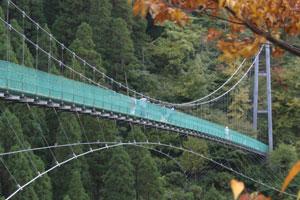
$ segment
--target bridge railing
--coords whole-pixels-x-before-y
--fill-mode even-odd
[[[244,135],[236,131],[230,130],[226,134],[225,127],[181,112],[155,104],[149,102],[145,99],[137,99],[118,93],[114,91],[87,84],[60,76],[55,75],[22,66],[5,61],[0,61],[0,87],[2,90],[6,90],[21,94],[25,94],[28,96],[37,96],[47,100],[51,99],[61,102],[66,102],[92,108],[102,109],[108,111],[114,112],[155,121],[168,124],[187,129],[194,130],[200,133],[246,147],[264,153],[268,152],[268,146],[251,137]]]

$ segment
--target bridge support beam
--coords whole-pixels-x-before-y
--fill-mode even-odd
[[[273,149],[273,135],[272,108],[272,102],[271,75],[271,67],[270,58],[271,60],[270,51],[270,45],[268,42],[265,47],[265,71],[260,71],[259,66],[259,60],[260,56],[259,54],[255,62],[254,76],[253,95],[253,128],[256,129],[258,128],[258,124],[259,120],[258,118],[258,114],[267,114],[268,136],[269,151],[271,152]],[[267,104],[267,109],[265,110],[259,110],[258,106],[259,86],[259,78],[260,76],[264,78],[266,78],[266,82]]]
[[[266,62],[267,86],[267,105],[268,123],[268,134],[269,150],[272,151],[273,149],[273,139],[272,116],[272,97],[271,92],[272,94],[271,85],[271,72],[270,55],[270,43],[266,44]]]

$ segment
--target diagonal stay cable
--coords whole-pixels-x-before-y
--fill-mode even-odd
[[[81,131],[83,134],[85,138],[87,143],[89,142],[88,136],[87,135],[83,124],[80,118],[80,116],[78,112],[77,111],[76,109],[76,115],[78,120],[79,126],[80,124]],[[92,149],[92,148],[89,144],[89,148]]]
[[[12,155],[20,153],[31,152],[45,150],[49,150],[58,148],[62,148],[71,146],[88,145],[94,145],[117,144],[120,142],[107,142],[96,141],[92,142],[80,142],[69,144],[56,145],[40,147],[26,149],[15,151],[0,153],[0,162],[2,158],[1,157],[4,156]],[[173,160],[179,166],[180,170],[184,173],[186,173],[186,172],[181,164],[173,157],[168,154],[167,154],[162,151],[158,150],[154,148],[149,147],[137,144],[133,145],[135,146],[145,148],[154,152],[156,152],[165,156]]]
[[[13,126],[6,115],[6,114],[0,105],[0,110],[2,114],[2,115],[5,119],[6,120],[9,127],[11,129],[15,136],[18,142],[24,150],[25,147],[22,141],[15,130]],[[26,155],[35,171],[39,174],[40,173],[38,169],[31,156],[31,154],[26,154]]]
[[[53,110],[58,120],[59,126],[60,127],[62,132],[64,135],[66,139],[67,143],[71,143],[69,138],[62,123],[60,118],[54,106],[53,109]],[[70,149],[73,155],[76,155],[72,146],[69,146]]]
[[[36,116],[33,112],[29,103],[26,103],[28,109],[33,118],[33,119],[38,121],[40,125],[42,124],[40,118]],[[49,145],[49,144],[45,136],[46,135],[44,135],[42,130],[40,130],[38,131],[44,142],[48,147]],[[55,156],[53,151],[50,149],[50,152],[55,162],[57,162],[56,156]]]
[[[212,102],[216,101],[232,91],[240,84],[247,75],[249,72],[253,67],[260,54],[261,50],[262,52],[263,47],[261,47],[259,51],[255,57],[254,61],[252,63],[240,79],[228,90],[222,94],[210,100],[204,101],[206,102],[201,102],[193,104],[193,106],[197,106],[211,103]],[[184,105],[186,106],[181,106],[184,107],[191,107],[188,105]]]
[[[20,185],[17,181],[15,177],[11,172],[8,167],[5,163],[5,162],[2,158],[1,156],[0,159],[0,160],[3,165],[8,173],[9,173],[10,177],[12,178],[16,185],[16,186],[20,187]]]
[[[136,96],[146,97],[147,99],[159,104],[164,105],[176,107],[180,107],[186,105],[194,106],[192,104],[203,100],[206,99],[214,94],[226,85],[236,74],[243,66],[246,60],[247,59],[244,59],[234,73],[219,87],[215,90],[209,94],[203,97],[196,100],[190,102],[180,103],[173,103],[157,99],[151,97],[136,91],[106,75],[105,73],[101,71],[96,67],[89,63],[84,59],[79,56],[73,51],[66,47],[63,43],[59,41],[50,33],[42,27],[40,27],[38,23],[27,14],[18,6],[13,2],[9,0],[8,0],[11,4],[13,6],[17,9],[17,11],[21,12],[23,16],[27,18],[32,23],[39,27],[39,29],[43,31],[45,33],[51,38],[59,45],[68,52],[75,58],[81,62],[86,66],[87,66],[97,73],[101,75],[100,76],[105,78],[114,84],[118,85],[120,87],[124,88],[127,92],[129,91],[133,93],[135,97]],[[105,87],[102,84],[101,87]]]
[[[11,198],[23,189],[32,183],[39,178],[51,171],[73,160],[78,158],[92,153],[95,152],[103,150],[120,146],[126,146],[139,144],[142,145],[158,145],[160,146],[173,148],[190,153],[196,155],[213,163],[237,175],[256,183],[265,187],[273,190],[277,192],[281,192],[280,189],[274,187],[257,180],[233,169],[206,156],[202,154],[195,152],[192,150],[185,149],[181,147],[178,147],[168,144],[149,142],[145,142],[125,143],[121,142],[116,144],[108,145],[107,144],[103,147],[102,147],[95,149],[90,150],[86,152],[81,153],[66,160],[61,162],[47,170],[43,172],[28,182],[23,185],[14,192],[8,197],[7,196],[6,200],[12,199]],[[295,196],[297,195],[286,192],[281,193],[292,197],[297,197]]]

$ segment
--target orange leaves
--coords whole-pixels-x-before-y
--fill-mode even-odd
[[[183,11],[181,9],[169,7],[167,4],[160,0],[136,0],[134,3],[133,7],[133,11],[134,15],[140,15],[144,17],[149,13],[150,13],[153,18],[155,23],[161,24],[166,21],[172,21],[181,26],[185,25],[189,20],[189,18],[187,14]],[[182,1],[173,0],[173,2],[178,3]],[[188,0],[190,1],[185,1],[188,2],[193,0]]]
[[[282,44],[281,35],[300,36],[300,0],[134,0],[133,12],[136,15],[146,16],[149,12],[153,18],[155,23],[160,24],[168,20],[182,26],[189,22],[189,14],[195,11],[201,15],[203,13],[214,17],[211,19],[221,19],[227,21],[230,25],[230,34],[232,41],[225,37],[217,44],[224,53],[223,58],[228,58],[233,59],[241,56],[248,57],[254,55],[262,42],[265,42],[267,37],[272,37],[272,41],[283,49],[293,52],[298,51],[291,48],[289,44]],[[223,35],[216,32],[218,31],[208,31],[207,41],[211,41]],[[245,38],[244,29],[247,28],[253,33],[251,36],[247,35],[251,39]],[[277,57],[282,55],[282,49],[277,49],[273,52]]]
[[[140,14],[141,16],[145,17],[147,15],[149,8],[149,4],[144,1],[146,0],[136,0],[133,7],[133,12],[135,16]]]
[[[167,20],[172,21],[181,26],[184,26],[189,20],[188,16],[185,13],[178,9],[173,9],[167,8],[164,12],[160,12],[155,15],[154,20],[155,23],[161,24]]]
[[[256,193],[248,194],[248,193],[241,195],[242,196],[238,199],[241,200],[272,200],[270,199],[272,198],[268,197],[263,196],[265,195],[259,194],[255,192]]]
[[[234,200],[238,200],[236,199],[243,200],[271,200],[271,198],[270,197],[266,197],[262,194],[258,192],[250,193],[252,194],[246,193],[241,194],[245,189],[244,183],[242,182],[236,181],[238,180],[233,179],[230,183],[232,191],[234,196]],[[282,187],[281,191],[284,192],[290,183],[300,172],[300,161],[298,161],[291,169],[288,175],[285,179],[283,184]],[[297,200],[300,200],[300,191],[299,191],[297,196]]]
[[[279,57],[283,55],[284,54],[284,50],[278,47],[275,47],[272,51],[272,56],[275,57]]]
[[[179,6],[181,8],[189,10],[194,10],[198,8],[200,6],[204,4],[206,4],[204,3],[208,0],[184,0],[186,1],[178,0],[173,0],[173,2],[174,4]]]
[[[240,182],[234,179],[232,180],[231,181],[231,188],[234,196],[234,200],[240,199],[238,200],[271,200],[271,198],[267,197],[264,196],[264,195],[257,192],[251,193],[253,194],[245,193],[241,195],[241,193],[245,190],[245,186],[243,182]]]
[[[207,39],[206,37],[207,41],[210,41],[215,40],[215,39],[220,37],[222,33],[223,32],[214,28],[212,28],[208,29]]]
[[[217,45],[219,49],[223,52],[223,55],[221,56],[221,60],[232,60],[237,57],[249,57],[257,53],[261,45],[265,40],[264,38],[256,36],[258,37],[254,38],[245,38],[244,40],[240,41],[231,40],[225,41],[227,40],[220,40]]]
[[[282,192],[285,191],[290,182],[291,182],[298,173],[300,173],[300,161],[298,161],[292,168],[289,173],[284,182],[282,186],[281,192],[282,190]]]
[[[154,20],[155,23],[158,24],[162,25],[164,21],[172,21],[178,25],[183,26],[189,21],[189,20],[188,16],[184,13],[177,9],[168,9],[164,12],[159,12],[159,13],[155,15]]]
[[[243,182],[240,182],[234,179],[232,181],[231,179],[230,185],[231,183],[231,188],[234,196],[234,200],[237,200],[238,198],[245,188],[245,186]]]

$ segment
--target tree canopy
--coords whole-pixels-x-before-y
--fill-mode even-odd
[[[164,0],[134,0],[133,14],[145,16],[149,13],[154,18],[154,22],[161,24],[167,20],[173,21],[180,26],[185,25],[188,21],[194,17],[203,17],[208,16],[215,20],[221,20],[229,22],[229,31],[212,28],[208,31],[208,40],[219,38],[218,47],[222,50],[224,58],[233,58],[239,56],[248,57],[256,53],[261,45],[269,41],[275,45],[274,54],[281,54],[284,49],[300,57],[300,48],[296,45],[292,44],[291,38],[300,35],[300,1],[298,0],[211,0],[172,0],[168,1]]]

